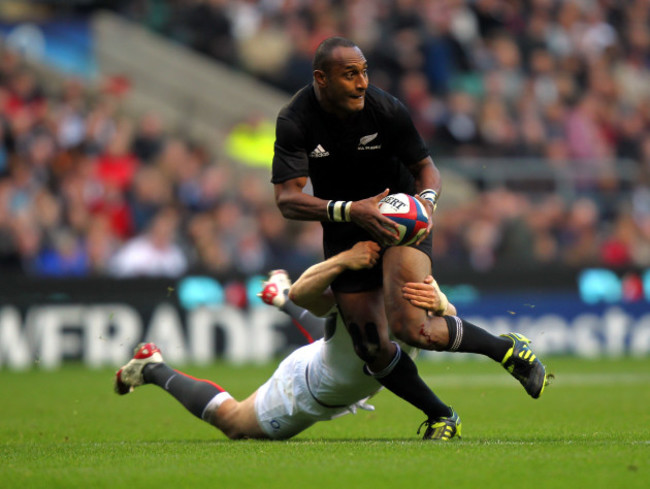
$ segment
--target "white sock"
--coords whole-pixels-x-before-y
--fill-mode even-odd
[[[202,413],[201,417],[204,421],[209,422],[212,415],[220,406],[223,402],[229,399],[233,398],[229,393],[224,391],[219,393],[212,398],[205,407]]]

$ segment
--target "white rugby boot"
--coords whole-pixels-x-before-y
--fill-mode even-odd
[[[258,295],[262,300],[265,303],[279,308],[283,306],[287,299],[289,289],[291,285],[291,281],[286,271],[281,269],[270,271],[268,280],[263,283],[263,289]]]
[[[143,370],[146,365],[153,363],[163,363],[163,358],[160,349],[153,343],[140,343],[134,350],[134,354],[133,358],[116,372],[114,383],[114,389],[117,394],[124,395],[133,391],[136,386],[144,385]]]

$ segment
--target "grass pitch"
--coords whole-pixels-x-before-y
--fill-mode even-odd
[[[415,433],[423,415],[388,392],[382,392],[373,400],[377,410],[320,423],[290,441],[228,441],[222,434],[186,412],[171,396],[154,386],[143,386],[124,398],[112,393],[112,370],[90,370],[74,364],[53,372],[36,370],[20,373],[0,371],[0,486],[4,488],[190,488],[194,487],[263,488],[338,488],[357,487],[454,488],[645,488],[650,487],[650,359],[587,360],[571,358],[548,358],[545,363],[557,377],[539,401],[530,399],[521,386],[496,364],[485,361],[418,361],[421,374],[443,399],[458,411],[463,421],[463,439],[447,443],[422,442]],[[268,377],[276,365],[238,367],[221,363],[202,368],[183,368],[191,375],[216,381],[240,399],[249,394]]]

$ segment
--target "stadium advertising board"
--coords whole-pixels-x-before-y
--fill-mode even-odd
[[[210,293],[206,283],[201,286],[202,295],[191,294],[186,287],[197,283],[181,282],[176,289],[163,281],[67,281],[41,282],[26,295],[24,286],[1,290],[0,323],[0,367],[10,369],[57,368],[67,361],[80,361],[91,367],[118,366],[131,356],[133,346],[144,340],[156,342],[165,352],[166,359],[175,364],[208,363],[218,358],[234,362],[266,362],[301,344],[302,338],[285,314],[260,302],[253,293],[254,287],[220,288],[218,282]],[[587,304],[577,292],[502,293],[481,295],[457,301],[460,314],[465,318],[495,333],[518,331],[532,338],[539,355],[566,354],[588,357],[632,355],[650,356],[650,313],[647,301]],[[422,356],[427,359],[446,358],[434,352]],[[250,282],[258,283],[259,276]]]

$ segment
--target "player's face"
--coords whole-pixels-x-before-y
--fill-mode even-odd
[[[367,61],[359,48],[345,47],[338,47],[332,53],[332,62],[321,86],[321,91],[325,108],[339,116],[344,117],[352,113],[360,111],[364,108],[365,96],[368,85]]]

